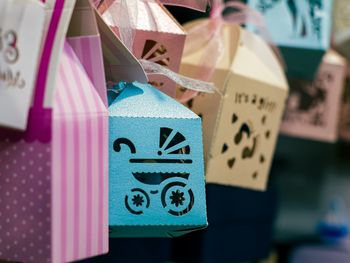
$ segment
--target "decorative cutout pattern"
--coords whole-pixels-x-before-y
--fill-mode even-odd
[[[146,60],[157,63],[158,64],[167,67],[169,67],[170,62],[170,58],[167,49],[164,45],[157,42],[153,40],[146,40],[142,53],[141,57]],[[149,82],[152,86],[156,87],[161,90],[164,88],[164,82],[162,81],[150,80]]]
[[[323,8],[323,0],[260,0],[258,6],[259,11],[265,13],[271,9],[285,2],[287,6],[290,16],[292,20],[293,30],[293,35],[297,37],[306,37],[310,35],[316,35],[318,39],[322,39],[321,21],[322,17],[318,14]]]
[[[149,81],[148,83],[155,87],[160,88],[158,89],[162,89],[164,86],[164,82],[154,81]]]
[[[170,214],[174,216],[181,216],[187,214],[192,208],[194,204],[194,195],[192,189],[189,188],[185,182],[189,179],[190,173],[186,172],[156,172],[132,172],[133,177],[140,183],[146,185],[150,185],[158,188],[150,190],[149,193],[140,188],[133,188],[124,196],[125,207],[131,214],[138,215],[144,214],[151,204],[151,202],[161,189],[160,196],[162,207]],[[192,159],[185,158],[190,154],[191,150],[184,135],[177,131],[167,127],[161,127],[159,134],[159,148],[157,152],[159,158],[130,158],[128,162],[135,164],[145,164],[150,167],[159,163],[169,165],[187,165],[192,163]],[[120,153],[124,144],[130,152],[132,157],[137,156],[137,151],[135,145],[128,139],[124,138],[120,138],[114,141],[113,146],[114,151]]]
[[[153,40],[146,40],[144,48],[142,54],[142,59],[148,60],[159,64],[168,67],[170,62],[170,58],[167,51],[167,48],[163,45]]]
[[[222,146],[221,154],[229,154],[233,153],[234,156],[231,155],[227,160],[227,165],[229,169],[234,169],[236,162],[248,161],[251,159],[255,158],[256,154],[260,151],[258,162],[261,165],[265,163],[265,157],[262,152],[264,149],[258,147],[261,136],[254,128],[253,122],[249,121],[245,121],[240,119],[237,113],[233,113],[230,118],[230,124],[237,128],[236,132],[235,132],[233,137],[232,144],[225,142]],[[267,115],[262,115],[261,122],[262,126],[266,126],[267,122]],[[265,140],[269,139],[271,134],[270,130],[263,131]],[[251,175],[254,180],[258,178],[258,171],[256,171]],[[265,104],[267,102],[261,100],[257,106]],[[241,149],[238,153],[237,149]]]
[[[329,72],[324,72],[318,75],[316,79],[311,83],[307,81],[301,80],[290,80],[289,82],[291,90],[290,95],[287,101],[286,110],[283,119],[286,122],[296,122],[305,124],[309,124],[313,126],[318,126],[323,127],[327,125],[326,121],[326,117],[327,107],[326,102],[328,94],[328,87],[334,83],[334,78]]]

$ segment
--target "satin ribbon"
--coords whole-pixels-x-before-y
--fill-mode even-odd
[[[115,1],[111,0],[104,0],[103,2],[99,2],[99,5],[104,4],[108,6],[103,7],[110,12],[115,26],[118,27],[121,40],[128,49],[132,52],[135,35],[135,29],[137,25],[138,11],[138,7],[139,1],[143,1],[147,4],[151,2],[157,2],[154,0],[119,0]],[[160,66],[159,64],[141,59],[139,60],[141,65],[147,74],[155,74],[164,76],[187,89],[198,92],[213,93],[216,89],[215,85],[212,83],[183,76],[174,72],[167,68]],[[157,23],[156,19],[150,11],[149,18],[156,28]]]
[[[178,84],[190,90],[209,93],[214,93],[215,88],[214,84],[207,82],[187,77],[174,72],[165,67],[153,62],[148,61],[141,58],[139,61],[144,70],[148,74],[153,74],[162,75],[168,78]],[[116,84],[111,81],[107,81],[107,90],[114,91]]]
[[[269,43],[276,54],[282,66],[284,67],[284,63],[281,55],[277,47],[273,44],[270,36],[266,28],[263,15],[246,5],[236,0],[230,0],[225,3],[221,0],[213,0],[213,7],[210,13],[210,18],[190,29],[187,35],[186,42],[191,43],[190,45],[185,45],[184,56],[188,55],[200,49],[205,48],[203,55],[198,64],[198,68],[193,77],[204,81],[208,81],[214,73],[216,67],[223,57],[225,53],[223,40],[222,37],[222,27],[227,23],[238,24],[240,25],[249,23],[255,26],[260,31],[260,35]],[[197,96],[199,92],[187,90],[183,94],[178,100],[183,103],[187,102]],[[237,12],[226,14],[223,12],[229,8],[234,8]]]

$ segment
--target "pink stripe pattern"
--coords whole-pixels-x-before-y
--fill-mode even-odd
[[[90,36],[86,36],[70,38],[67,39],[69,43],[75,52],[82,64],[91,81],[100,97],[107,107],[107,96],[104,71],[103,59],[101,43],[99,35],[92,35]]]
[[[0,175],[0,258],[10,261],[33,262],[69,262],[107,253],[108,247],[108,112],[98,93],[102,93],[102,75],[95,74],[97,69],[101,72],[102,67],[83,67],[69,44],[65,43],[59,63],[58,76],[56,82],[52,119],[52,137],[44,140],[35,139],[28,141],[22,136],[13,141],[9,139],[0,141]],[[42,131],[44,116],[43,102],[49,65],[52,61],[51,47],[56,37],[61,15],[68,0],[56,0],[43,50],[36,90],[32,115],[38,118],[37,125]],[[82,59],[86,54],[91,57],[85,61],[93,62],[97,57],[83,51]],[[0,138],[7,138],[6,129],[0,129]],[[99,46],[91,42],[90,51],[94,49],[100,50]]]
[[[104,204],[108,202],[107,182],[108,178],[108,114],[104,105],[87,75],[84,68],[68,43],[65,43],[58,74],[53,117],[53,144],[62,146],[53,150],[53,172],[54,182],[61,181],[52,188],[53,192],[59,191],[62,195],[60,200],[53,199],[53,219],[52,226],[55,233],[62,233],[53,237],[53,259],[60,259],[56,262],[68,262],[108,252],[108,207]],[[82,204],[85,206],[86,214],[80,214]],[[89,167],[86,174],[81,167],[88,164]],[[88,144],[87,151],[80,151],[86,146],[81,143]],[[85,140],[80,140],[80,136],[84,136]],[[79,163],[85,160],[88,162],[83,164]],[[56,173],[56,168],[62,172]]]

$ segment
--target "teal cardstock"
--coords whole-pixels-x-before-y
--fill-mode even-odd
[[[172,237],[181,235],[193,230],[207,227],[205,187],[201,119],[195,114],[182,105],[150,85],[135,83],[127,83],[119,95],[109,94],[109,114],[110,118],[109,155],[109,221],[111,237]]]
[[[268,32],[270,33],[272,40],[280,49],[287,66],[287,72],[288,76],[309,79],[313,79],[322,60],[323,56],[330,46],[332,19],[333,0],[274,0],[270,1],[262,0],[248,0],[248,5],[263,14],[266,22]],[[248,28],[253,30],[254,26],[248,24]]]

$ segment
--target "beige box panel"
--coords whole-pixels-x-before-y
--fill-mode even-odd
[[[213,140],[208,163],[206,176],[207,182],[245,187],[262,190],[265,189],[273,156],[285,99],[285,91],[275,87],[247,78],[233,74],[231,74],[227,86],[227,91],[221,105],[220,114]]]

